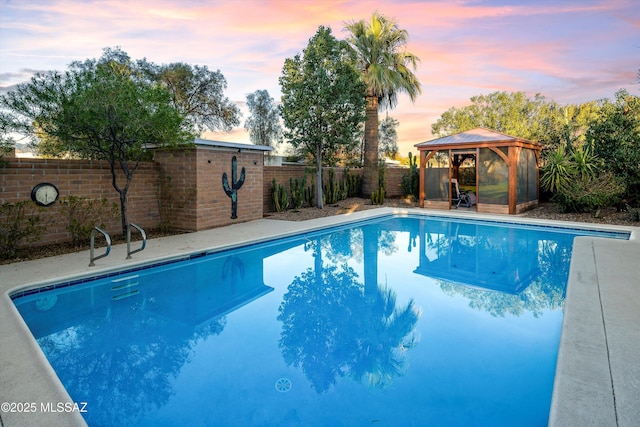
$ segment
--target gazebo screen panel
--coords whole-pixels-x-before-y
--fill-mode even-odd
[[[449,157],[447,151],[438,151],[428,161],[425,170],[424,178],[425,200],[436,201],[448,201],[449,199],[448,183],[449,177]]]
[[[478,167],[479,176],[478,183],[478,203],[486,204],[509,205],[509,169],[507,163],[496,153],[488,148],[480,148]]]
[[[524,203],[528,201],[528,178],[527,155],[525,149],[520,149],[517,162],[517,169],[516,198],[518,204]]]
[[[528,184],[528,201],[533,201],[538,199],[538,185],[537,164],[535,152],[536,151],[529,149],[526,150],[527,156]]]

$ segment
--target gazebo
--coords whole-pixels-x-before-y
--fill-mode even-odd
[[[471,208],[480,212],[506,214],[517,214],[538,205],[539,181],[538,164],[541,147],[538,143],[483,128],[476,128],[463,132],[417,144],[420,156],[420,207],[443,209],[457,208],[456,198],[456,187],[463,191],[475,194],[475,204]]]

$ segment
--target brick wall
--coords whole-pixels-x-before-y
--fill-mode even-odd
[[[403,175],[409,175],[409,168],[403,167],[390,167],[386,169],[386,177],[385,175],[386,183],[385,189],[386,193],[386,197],[393,198],[401,197],[403,195],[401,186],[402,180]]]
[[[155,159],[159,163],[161,186],[161,215],[170,227],[191,231],[196,231],[262,218],[263,160],[263,152],[216,149],[204,147],[156,152]],[[223,172],[227,174],[228,184],[232,186],[232,164],[234,156],[237,163],[237,179],[241,179],[241,170],[245,167],[245,181],[237,192],[237,218],[231,219],[232,209],[231,198],[225,193],[222,183]]]
[[[158,150],[153,154],[159,168],[159,212],[162,225],[179,230],[195,230],[197,226],[197,182],[196,149],[184,149],[182,150]]]
[[[5,158],[6,164],[0,171],[0,203],[13,203],[31,199],[31,190],[35,185],[45,182],[52,183],[58,187],[61,201],[68,196],[75,196],[93,199],[105,198],[118,205],[117,214],[104,218],[106,231],[117,234],[121,229],[119,193],[112,187],[112,178],[108,162],[101,161],[46,159]],[[156,227],[159,221],[158,200],[158,165],[153,162],[143,162],[134,174],[128,194],[128,220],[137,224],[144,228]],[[64,205],[59,202],[52,206],[33,210],[47,226],[46,230],[38,244],[45,244],[68,240],[72,237],[65,228],[68,224]],[[124,186],[124,177],[120,176],[118,183]]]
[[[307,183],[308,186],[315,181],[315,172],[313,169],[303,165],[287,165],[283,166],[264,166],[263,194],[263,208],[264,212],[273,212],[275,210],[272,198],[272,182],[275,177],[277,184],[283,184],[288,191],[290,187],[289,180],[290,176],[294,179],[303,177],[306,169]],[[390,167],[386,169],[386,197],[394,198],[402,196],[401,182],[403,174],[408,174],[408,168],[394,167]],[[334,168],[336,179],[340,180],[343,178],[345,169],[341,168]],[[350,173],[362,175],[362,169],[355,169],[351,168]],[[324,168],[323,178],[326,184],[328,178],[328,168]]]
[[[231,224],[263,218],[262,203],[263,179],[263,152],[251,151],[228,151],[201,149],[199,147],[197,156],[198,178],[198,230],[202,230]],[[235,156],[237,164],[236,180],[241,180],[241,170],[245,168],[245,181],[237,192],[237,218],[232,219],[232,199],[225,193],[222,183],[223,173],[226,173],[228,185],[232,187],[232,161]]]
[[[135,223],[145,229],[151,229],[163,225],[176,229],[195,231],[263,218],[263,212],[274,211],[271,195],[273,179],[289,188],[289,177],[298,178],[305,175],[305,166],[292,165],[263,167],[263,155],[260,151],[198,147],[169,151],[161,150],[155,151],[155,162],[142,162],[134,175],[128,195],[128,221]],[[30,199],[32,188],[39,183],[48,182],[55,184],[60,192],[60,199],[70,196],[98,199],[105,198],[119,207],[116,213],[104,219],[106,231],[112,234],[120,233],[121,229],[118,192],[112,187],[109,163],[101,161],[45,159],[5,158],[7,163],[0,171],[0,203],[13,203]],[[36,209],[35,204],[30,205],[41,217],[48,227],[37,245],[71,240],[71,235],[65,228],[68,224],[64,205],[57,203],[51,207]],[[222,185],[222,174],[226,172],[230,183],[232,179],[232,160],[235,155],[237,162],[237,178],[239,179],[243,166],[246,172],[245,182],[238,191],[237,218],[231,220],[231,198],[226,195]],[[401,193],[401,179],[407,168],[388,168],[386,172],[387,197],[399,197]],[[311,184],[316,176],[310,168],[307,172],[307,184]],[[335,167],[336,179],[342,179],[345,170]],[[362,174],[362,169],[351,169],[352,173]],[[119,183],[124,186],[124,178],[120,175]],[[325,170],[325,180],[329,173]]]

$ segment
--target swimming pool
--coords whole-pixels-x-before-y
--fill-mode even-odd
[[[14,293],[13,299],[74,401],[86,401],[94,409],[87,414],[88,424],[174,425],[178,423],[213,425],[438,425],[462,424],[521,425],[525,419],[533,425],[546,424],[562,313],[561,308],[573,235],[585,233],[579,230],[520,228],[495,223],[408,218],[391,218],[195,258],[185,263],[176,263],[105,277],[94,282],[63,284],[46,293]],[[57,311],[67,313],[56,320]],[[609,233],[607,237],[626,237]]]

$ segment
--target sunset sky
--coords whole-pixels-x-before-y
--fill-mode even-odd
[[[278,83],[284,60],[303,50],[320,25],[331,27],[336,37],[345,39],[344,22],[369,18],[374,10],[395,19],[410,35],[408,49],[421,59],[417,73],[423,92],[413,105],[407,97],[401,97],[398,108],[388,113],[399,121],[398,140],[403,157],[416,143],[431,139],[430,127],[447,108],[468,105],[471,96],[498,91],[523,91],[531,96],[538,93],[561,104],[575,103],[610,97],[621,87],[640,95],[637,73],[640,66],[640,5],[637,0],[499,0],[417,1],[401,0],[381,2],[366,1],[246,0],[100,0],[0,0],[0,91],[6,91],[18,83],[26,81],[37,71],[64,70],[71,61],[101,57],[103,47],[120,47],[134,59],[146,58],[155,63],[185,62],[221,71],[229,84],[225,94],[240,106],[244,114],[240,127],[228,134],[207,134],[206,138],[226,141],[249,142],[248,133],[242,128],[249,113],[244,106],[246,94],[265,88],[278,102],[281,94]]]

